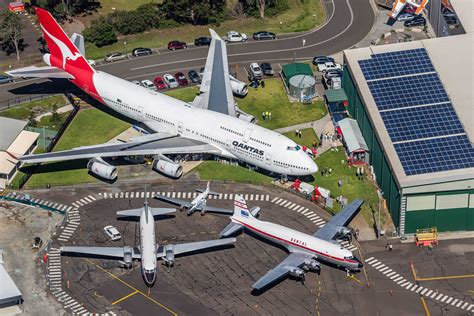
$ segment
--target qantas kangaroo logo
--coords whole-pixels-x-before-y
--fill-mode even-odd
[[[52,35],[42,26],[41,26],[43,30],[48,36],[59,48],[61,52],[62,56],[63,66],[62,68],[65,69],[66,62],[68,59],[74,61],[78,59],[82,55],[78,52],[75,52],[73,55],[72,51],[67,47],[68,46]]]

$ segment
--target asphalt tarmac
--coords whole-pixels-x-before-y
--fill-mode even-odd
[[[273,63],[288,62],[294,60],[308,60],[317,55],[329,55],[353,47],[369,33],[373,25],[375,17],[369,0],[350,1],[346,0],[324,1],[328,18],[327,22],[322,26],[308,32],[281,36],[277,40],[267,41],[255,41],[251,40],[246,43],[235,43],[227,45],[229,64],[241,64],[246,67],[251,62],[269,62]],[[159,48],[157,54],[96,66],[98,70],[110,73],[125,79],[134,80],[149,79],[159,74],[192,68],[197,69],[204,65],[207,54],[207,47],[192,47],[186,50],[169,51],[165,48]],[[13,83],[0,86],[0,108],[5,107],[6,101],[27,94],[63,93],[65,88],[64,83],[57,81],[52,85],[45,79],[33,79],[23,80]],[[303,38],[306,42],[303,47]]]

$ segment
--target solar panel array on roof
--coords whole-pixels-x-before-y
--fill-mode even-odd
[[[463,127],[451,104],[447,103],[430,106],[426,106],[404,109],[399,109],[392,111],[384,111],[380,113],[385,124],[388,132],[393,142],[403,141],[447,135],[464,133]]]
[[[373,54],[371,59],[363,60],[359,61],[360,66],[366,80],[371,80],[390,77],[430,72],[434,72],[435,70],[429,58],[425,49],[415,49],[413,50],[398,51],[378,54]]]
[[[451,170],[469,168],[474,167],[474,150],[469,140],[465,134],[458,136],[454,136],[415,141],[414,142],[394,144],[396,150],[407,175],[412,175]]]
[[[358,61],[372,95],[406,174],[413,175],[474,167],[474,149],[466,133],[434,68],[425,49],[417,49],[396,52],[371,55],[371,59]]]
[[[426,74],[413,76],[392,78],[384,80],[367,82],[379,110],[383,110],[396,108],[430,104],[436,103],[449,102],[449,98],[437,74]]]

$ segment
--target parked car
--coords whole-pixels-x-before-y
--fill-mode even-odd
[[[127,55],[122,53],[116,52],[114,53],[108,54],[104,59],[105,62],[111,62],[120,60],[124,60],[127,59]]]
[[[155,90],[156,90],[156,88],[153,82],[147,79],[146,80],[142,80],[141,83],[142,86],[148,89]]]
[[[313,58],[313,65],[315,65],[328,62],[333,62],[334,64],[334,59],[332,57],[324,56],[317,56]]]
[[[152,54],[152,50],[148,48],[143,48],[139,47],[141,48],[135,48],[132,50],[132,54],[134,57],[150,55]]]
[[[2,84],[9,83],[14,81],[13,77],[8,75],[0,75],[0,84]]]
[[[426,24],[426,20],[424,17],[420,16],[417,16],[412,19],[404,22],[404,26],[407,27],[421,26],[425,26]]]
[[[167,87],[167,86],[162,77],[158,76],[156,76],[153,81],[155,86],[156,86],[156,88],[160,90],[168,88]]]
[[[337,77],[342,78],[343,74],[342,70],[338,69],[328,69],[324,75],[326,79],[333,78]]]
[[[188,77],[192,84],[193,83],[201,83],[201,77],[198,73],[198,72],[192,69],[188,73]]]
[[[188,47],[186,43],[185,42],[175,41],[170,41],[168,44],[168,49],[173,51],[179,49],[187,49]]]
[[[189,83],[185,76],[182,72],[179,72],[175,74],[175,78],[179,85],[182,86],[188,86],[189,84]]]
[[[276,34],[271,32],[265,31],[261,31],[253,33],[253,39],[256,40],[274,39],[276,39]]]
[[[179,85],[175,78],[170,74],[165,74],[163,77],[164,81],[169,88],[175,88],[179,87]]]
[[[121,235],[118,230],[114,226],[110,225],[106,226],[105,225],[104,230],[105,234],[113,241],[116,241],[121,239]]]
[[[342,71],[342,68],[340,64],[332,62],[327,62],[323,63],[317,63],[318,71],[322,72],[326,72],[327,70],[334,69],[341,69]]]
[[[413,19],[413,18],[417,16],[416,15],[412,13],[402,13],[397,16],[397,20],[403,22]]]
[[[262,71],[264,75],[271,76],[273,76],[275,73],[272,67],[269,63],[261,63],[260,65],[261,71]]]
[[[225,39],[226,42],[246,42],[247,40],[247,36],[246,34],[242,34],[238,32],[234,31],[230,31],[227,33],[227,37]]]
[[[211,43],[211,38],[207,37],[197,37],[194,42],[195,46],[209,46]]]
[[[137,85],[141,85],[141,84],[138,80],[134,80],[130,82],[133,83]]]
[[[95,60],[87,60],[88,64],[92,66],[96,66],[96,64],[97,64]]]
[[[250,75],[251,79],[261,79],[263,75],[262,71],[258,64],[256,63],[251,63],[249,69],[250,67]]]

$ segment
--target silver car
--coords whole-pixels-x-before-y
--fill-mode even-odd
[[[260,67],[257,63],[251,63],[250,66],[250,74],[252,79],[260,79],[263,77],[263,73]]]
[[[117,53],[112,53],[107,55],[104,59],[105,62],[111,62],[116,61],[123,60],[127,59],[127,55],[122,53],[116,52]]]
[[[175,88],[179,87],[179,85],[175,78],[170,74],[165,74],[163,77],[163,79],[168,87],[171,88]]]

